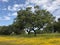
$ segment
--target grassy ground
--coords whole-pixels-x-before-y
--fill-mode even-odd
[[[39,34],[35,37],[32,35],[28,35],[30,36],[26,35],[22,36],[23,35],[19,36],[21,35],[15,36],[17,35],[13,36],[0,36],[0,45],[60,45],[60,34]]]

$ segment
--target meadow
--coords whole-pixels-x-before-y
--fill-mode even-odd
[[[0,45],[60,45],[60,34],[37,34],[37,36],[31,35],[11,35],[9,36],[3,35],[4,36],[0,35]]]

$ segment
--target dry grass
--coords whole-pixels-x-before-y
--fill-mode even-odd
[[[0,45],[60,45],[60,38],[58,34],[58,36],[56,35],[47,35],[43,36],[45,35],[39,35],[41,36],[33,37],[26,37],[14,36],[0,36]]]

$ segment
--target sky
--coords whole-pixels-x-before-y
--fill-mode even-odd
[[[56,21],[58,17],[59,19],[60,15],[60,0],[0,0],[0,26],[2,26],[7,25],[5,26],[12,24],[17,15],[17,11],[18,11],[22,8],[23,9],[27,7],[32,7],[32,11],[34,11],[34,6],[37,5],[41,7],[42,9],[46,9],[48,11],[52,14],[54,14],[52,15],[56,17]]]

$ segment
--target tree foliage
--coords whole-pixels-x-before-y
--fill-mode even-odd
[[[16,13],[18,14],[15,21],[16,25],[16,27],[17,25],[20,31],[25,29],[26,28],[30,28],[31,30],[29,31],[31,31],[33,27],[33,30],[35,26],[36,27],[40,30],[41,27],[42,29],[45,24],[51,24],[52,21],[53,23],[54,18],[52,14],[49,12],[45,10],[41,10],[39,6],[35,6],[34,9],[35,7],[35,11],[33,13],[31,10],[32,8],[31,7],[27,7],[25,10],[21,10]]]
[[[56,32],[60,32],[60,18],[58,18],[58,21],[54,23],[54,28],[55,32],[58,31]]]

